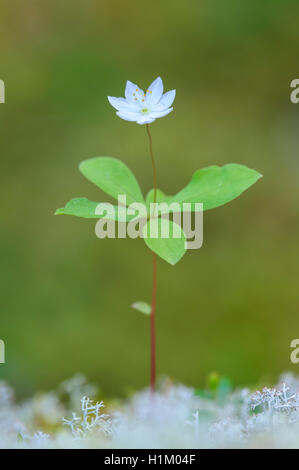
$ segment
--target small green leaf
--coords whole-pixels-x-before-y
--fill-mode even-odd
[[[150,315],[151,311],[151,307],[148,303],[141,301],[137,301],[131,305],[132,308],[146,315]]]
[[[232,390],[232,385],[229,379],[225,377],[220,376],[217,372],[213,372],[209,374],[208,379],[208,384],[209,390],[212,394],[214,398],[220,401],[223,401],[229,394]]]
[[[232,389],[232,385],[229,379],[222,377],[220,380],[220,381],[217,393],[217,399],[221,401],[222,400],[223,400],[231,393]]]
[[[160,257],[172,265],[175,265],[182,257],[186,253],[185,243],[186,239],[183,231],[180,226],[166,219],[155,218],[149,220],[143,229],[144,240],[147,246]],[[169,234],[167,235],[169,228]]]
[[[224,402],[232,391],[233,389],[230,380],[225,377],[220,376],[218,373],[213,372],[209,374],[207,382],[208,388],[207,390],[197,389],[195,391],[195,395],[204,398],[218,401],[219,402]]]
[[[134,202],[144,203],[145,201],[138,183],[135,177],[129,168],[121,161],[115,158],[109,157],[96,157],[82,162],[79,167],[82,174],[89,180],[96,185],[106,193],[117,199],[119,195],[126,195],[127,199],[127,205],[128,205]]]
[[[215,372],[211,372],[208,376],[207,383],[208,381],[208,387],[212,392],[216,392],[218,390],[220,383],[220,378],[219,374]]]
[[[203,209],[208,210],[222,205],[234,199],[256,182],[262,175],[256,171],[243,165],[235,164],[227,164],[222,167],[218,166],[212,166],[196,171],[193,175],[191,180],[187,186],[169,200],[168,202],[189,203],[203,203]]]
[[[93,218],[98,219],[103,218],[113,220],[129,221],[133,219],[134,215],[127,214],[127,209],[123,207],[120,213],[118,211],[118,206],[113,206],[109,204],[114,210],[114,214],[112,215],[109,210],[104,211],[101,215],[97,209],[100,203],[88,200],[87,198],[75,198],[68,202],[65,207],[56,210],[55,215],[70,215],[85,218]],[[103,207],[105,207],[105,203],[103,203]]]

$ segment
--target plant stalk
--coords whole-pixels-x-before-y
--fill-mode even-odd
[[[154,252],[152,255],[152,298],[150,320],[150,347],[151,351],[150,358],[150,384],[151,392],[154,393],[156,384],[156,346],[155,323],[156,304],[157,290],[157,256]],[[148,123],[146,126],[146,130],[148,135],[149,141],[149,148],[152,165],[153,173],[154,200],[155,204],[157,201],[157,175],[155,162],[153,154],[152,143],[152,139]]]

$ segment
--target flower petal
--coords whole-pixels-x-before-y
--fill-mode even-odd
[[[133,95],[135,91],[138,86],[130,81],[129,80],[126,82],[125,95],[126,99],[130,101],[134,102],[134,95]]]
[[[163,117],[170,113],[173,109],[172,107],[165,110],[157,111],[152,111],[150,114],[150,116],[154,118],[154,119]]]
[[[139,124],[147,124],[151,123],[155,121],[155,119],[152,115],[152,113],[148,115],[141,115],[139,116],[137,121],[135,121]]]
[[[170,107],[172,104],[175,98],[176,92],[176,90],[171,90],[164,94],[160,100],[157,104],[153,109],[153,111],[161,111],[166,109]]]
[[[132,112],[132,114],[119,111],[116,114],[121,118],[128,121],[133,121],[137,122],[138,118],[139,118],[139,114],[135,113],[134,115]]]
[[[163,84],[162,80],[159,76],[149,87],[146,93],[146,101],[147,105],[151,106],[157,104],[159,101],[163,93]]]
[[[139,108],[136,104],[126,100],[125,98],[120,98],[112,97],[108,96],[108,99],[111,105],[116,109],[122,111],[132,112],[136,112]]]
[[[140,108],[144,105],[142,101],[145,97],[144,95],[144,91],[135,84],[133,82],[127,81],[125,92],[126,99],[130,102],[134,103],[136,106]]]

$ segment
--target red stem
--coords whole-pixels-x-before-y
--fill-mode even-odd
[[[156,384],[156,348],[155,325],[156,299],[157,295],[157,257],[154,252],[152,255],[152,299],[150,319],[150,346],[151,350],[150,359],[150,384],[151,392],[154,393]],[[153,173],[154,195],[154,203],[156,203],[157,195],[157,178],[155,162],[154,160],[152,146],[152,140],[150,132],[149,126],[150,125],[146,124],[146,128],[149,139],[149,143],[150,155],[152,163]]]
[[[152,286],[152,306],[150,318],[150,325],[151,347],[151,378],[150,382],[152,394],[155,390],[156,378],[156,349],[155,326],[155,316],[156,306],[157,284],[157,257],[155,253],[153,253],[152,256],[153,275]]]

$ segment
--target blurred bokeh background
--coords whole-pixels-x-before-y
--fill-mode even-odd
[[[187,183],[195,169],[212,164],[241,163],[260,171],[265,177],[234,202],[204,214],[204,244],[200,250],[189,252],[175,268],[160,260],[157,320],[158,373],[195,386],[202,386],[208,373],[214,371],[229,377],[234,384],[251,384],[274,380],[283,370],[299,371],[299,367],[290,363],[290,341],[299,335],[298,203],[299,154],[299,107],[290,102],[290,81],[299,77],[298,55],[299,43],[298,25],[299,5],[297,0],[225,0],[204,0],[148,2],[136,1],[11,0],[2,2],[0,21],[0,77],[6,83],[6,103],[0,105],[1,197],[1,303],[0,336],[6,343],[6,364],[0,366],[0,375],[16,388],[19,398],[39,389],[55,388],[59,382],[79,371],[98,384],[108,396],[125,395],[128,390],[147,385],[149,373],[149,319],[129,307],[136,300],[151,300],[151,254],[141,240],[98,240],[94,233],[95,221],[53,215],[55,210],[73,197],[84,196],[100,201],[110,200],[78,172],[78,163],[88,157],[108,155],[120,158],[133,170],[145,193],[153,186],[145,127],[120,120],[107,100],[107,95],[122,96],[127,78],[145,88],[160,74],[166,89],[177,88],[174,112],[151,125],[158,168],[159,187],[169,194],[175,193]]]

